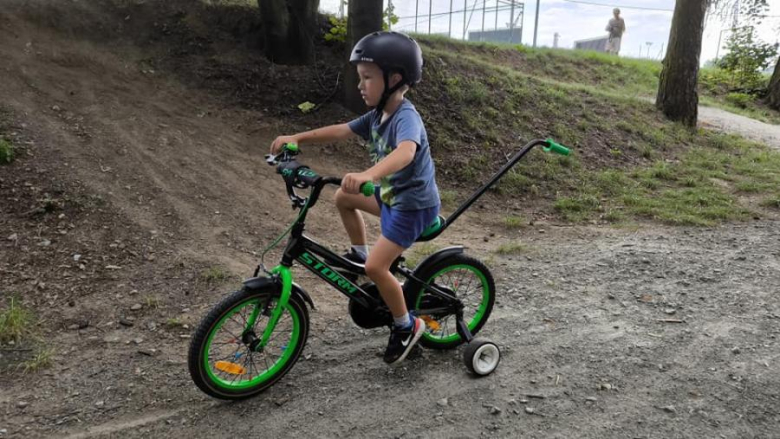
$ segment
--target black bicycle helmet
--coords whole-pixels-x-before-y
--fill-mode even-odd
[[[389,96],[404,85],[412,87],[421,81],[423,64],[422,52],[417,42],[406,34],[390,31],[383,31],[369,34],[359,40],[351,52],[350,63],[354,65],[360,62],[370,62],[376,64],[383,72],[385,84],[385,90],[376,110],[381,111]],[[389,76],[394,73],[399,73],[403,79],[395,86],[389,89]]]

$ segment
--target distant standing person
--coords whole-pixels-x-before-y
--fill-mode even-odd
[[[605,30],[609,33],[606,49],[607,53],[618,55],[621,45],[621,38],[626,29],[624,19],[620,17],[620,9],[616,7],[613,11],[614,18],[610,19]]]

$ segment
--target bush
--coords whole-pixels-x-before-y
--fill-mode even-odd
[[[767,68],[777,54],[778,43],[770,44],[761,42],[756,36],[755,27],[751,26],[747,26],[740,28],[734,29],[726,44],[728,53],[718,61],[718,66],[731,73],[733,77],[732,88],[738,88],[742,90],[758,89],[763,87],[765,79],[761,73],[763,69]]]
[[[749,104],[753,102],[754,98],[753,96],[745,93],[733,92],[735,93],[730,93],[725,96],[725,101],[740,108],[747,108]]]

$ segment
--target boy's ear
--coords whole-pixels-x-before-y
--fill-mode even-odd
[[[390,75],[389,80],[389,88],[391,88],[398,84],[403,78],[401,74],[399,73],[394,73]]]

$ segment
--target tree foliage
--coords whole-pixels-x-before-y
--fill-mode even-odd
[[[746,26],[733,31],[726,44],[727,54],[719,60],[717,66],[731,73],[732,79],[731,87],[749,91],[763,89],[765,85],[762,71],[768,67],[774,60],[778,52],[778,43],[771,44],[760,41],[756,36],[756,30],[754,26]]]

